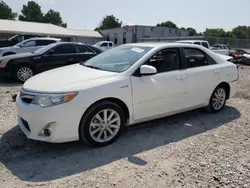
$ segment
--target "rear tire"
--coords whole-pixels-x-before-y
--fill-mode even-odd
[[[222,85],[221,86],[219,85],[214,91],[212,94],[212,96],[210,98],[209,105],[206,107],[207,111],[211,112],[212,113],[217,113],[221,111],[224,107],[227,99],[227,92],[226,88]]]
[[[79,132],[80,139],[86,142],[88,145],[96,147],[100,147],[108,145],[112,143],[117,140],[123,130],[125,123],[125,115],[123,111],[120,106],[119,106],[115,103],[107,101],[103,101],[103,102],[98,103],[89,109],[83,117],[80,123]]]
[[[16,81],[23,82],[27,81],[30,78],[34,75],[34,73],[33,69],[28,66],[24,65],[20,66],[18,66],[13,72],[13,77]]]

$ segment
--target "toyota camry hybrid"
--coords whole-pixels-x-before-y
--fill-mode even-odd
[[[104,146],[110,144],[116,140],[122,132],[124,127],[130,125],[167,116],[194,109],[204,107],[211,112],[216,113],[223,109],[227,100],[235,95],[238,76],[237,66],[228,61],[227,56],[222,56],[198,45],[175,43],[137,43],[122,45],[100,54],[85,62],[51,70],[37,75],[25,82],[16,100],[19,126],[28,138],[48,142],[56,143],[82,140],[93,146]]]

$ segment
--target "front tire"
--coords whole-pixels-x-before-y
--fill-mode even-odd
[[[208,111],[213,113],[217,113],[221,111],[224,107],[227,99],[227,90],[222,86],[218,86],[214,91],[212,94],[211,99],[210,97],[209,105],[207,107]]]
[[[16,68],[13,72],[14,76],[13,74],[14,79],[21,82],[25,82],[26,81],[34,75],[34,71],[32,70],[33,69],[27,66],[20,66]]]
[[[79,129],[80,139],[84,140],[86,143],[92,146],[96,147],[100,147],[108,145],[114,142],[120,135],[124,127],[125,123],[125,116],[123,110],[116,104],[112,102],[107,101],[103,101],[94,105],[94,106],[89,109],[83,117],[81,121]]]

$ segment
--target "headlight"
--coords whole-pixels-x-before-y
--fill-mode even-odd
[[[7,64],[9,60],[4,60],[0,62],[0,68],[4,68]]]
[[[36,104],[42,107],[47,107],[56,105],[68,102],[72,100],[77,94],[78,93],[68,93],[66,94],[59,94],[43,95],[39,95],[35,96],[35,97],[32,101],[31,103],[34,104]]]

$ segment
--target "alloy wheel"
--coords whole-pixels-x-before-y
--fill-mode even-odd
[[[111,109],[104,109],[96,114],[92,119],[89,128],[89,133],[93,140],[100,143],[107,142],[114,138],[116,136],[120,129],[121,125],[121,118],[117,112],[115,110]]]
[[[226,98],[226,94],[225,89],[221,88],[218,88],[215,92],[212,99],[212,105],[215,110],[220,110],[223,106],[225,102]]]
[[[23,68],[18,69],[17,73],[17,77],[20,81],[24,82],[26,81],[33,76],[33,72],[30,68],[26,67],[21,67]]]

